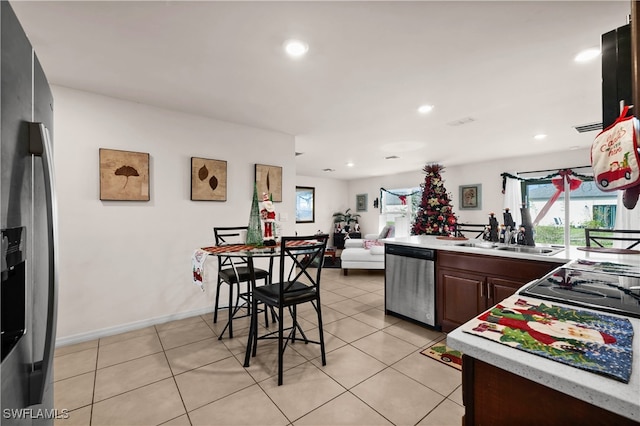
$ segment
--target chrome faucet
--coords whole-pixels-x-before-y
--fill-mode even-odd
[[[517,244],[516,237],[518,233],[518,230],[514,229],[513,228],[512,230],[510,226],[507,226],[505,230],[505,238],[504,242],[508,245],[515,244],[513,245]],[[513,244],[512,242],[513,239]]]

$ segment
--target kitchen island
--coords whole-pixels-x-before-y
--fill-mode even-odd
[[[497,424],[496,419],[502,424],[640,424],[640,352],[640,319],[629,318],[634,330],[632,373],[628,384],[597,374],[586,371],[529,353],[474,335],[466,333],[459,328],[448,334],[447,345],[464,353],[463,368],[463,399],[466,411],[464,424]],[[545,302],[526,296],[527,300]],[[564,306],[554,301],[554,305]],[[590,311],[581,306],[581,310]]]
[[[629,383],[625,383],[532,354],[474,335],[462,332],[458,327],[447,335],[447,345],[464,353],[463,370],[463,397],[465,408],[464,425],[485,424],[640,424],[640,323],[640,319],[629,318],[634,330],[632,372]],[[426,235],[383,240],[387,243],[437,250],[437,258],[446,260],[450,257],[458,263],[439,265],[440,271],[468,269],[462,274],[458,273],[454,282],[463,283],[468,280],[468,287],[457,286],[465,291],[462,298],[475,300],[474,287],[488,296],[487,287],[482,288],[479,277],[487,271],[478,273],[478,259],[486,259],[486,263],[504,260],[539,263],[547,268],[559,267],[573,260],[582,259],[593,261],[640,265],[640,255],[600,253],[582,251],[575,247],[545,254],[539,254],[460,245],[461,241],[441,240]],[[501,301],[500,295],[509,296],[507,291],[486,299],[487,306],[477,306],[479,313]],[[440,293],[436,295],[441,310],[444,295]],[[520,289],[514,288],[512,293],[523,291],[534,282]],[[437,280],[450,279],[440,273]],[[467,311],[463,314],[468,317],[473,312]],[[444,283],[438,282],[440,292]],[[526,295],[527,299],[541,301]],[[491,281],[484,279],[485,285]]]

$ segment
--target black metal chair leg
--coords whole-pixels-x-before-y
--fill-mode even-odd
[[[217,323],[217,319],[219,306],[219,301],[220,289],[222,282],[218,281],[216,289],[216,295],[214,305],[214,309],[213,324]]]
[[[284,332],[283,321],[283,307],[281,304],[279,307],[279,316],[280,320],[278,323],[279,330],[278,335],[278,386],[282,385],[283,381],[283,353],[284,349],[283,344],[283,336]]]

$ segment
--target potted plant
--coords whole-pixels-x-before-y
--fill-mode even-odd
[[[358,223],[358,219],[360,215],[356,213],[351,213],[351,209],[349,208],[342,212],[337,212],[333,214],[334,224],[345,223],[344,228],[345,232],[349,232],[350,227],[353,222]]]

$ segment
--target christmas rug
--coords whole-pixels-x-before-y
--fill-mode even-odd
[[[462,353],[456,350],[452,349],[448,347],[443,343],[439,342],[427,348],[420,352],[420,353],[456,369],[458,370],[462,370]]]
[[[544,302],[530,300],[519,295],[514,295],[462,326],[462,331],[475,335],[571,366],[606,376],[625,383],[629,383],[633,354],[633,327],[628,319],[615,316],[559,306]]]

